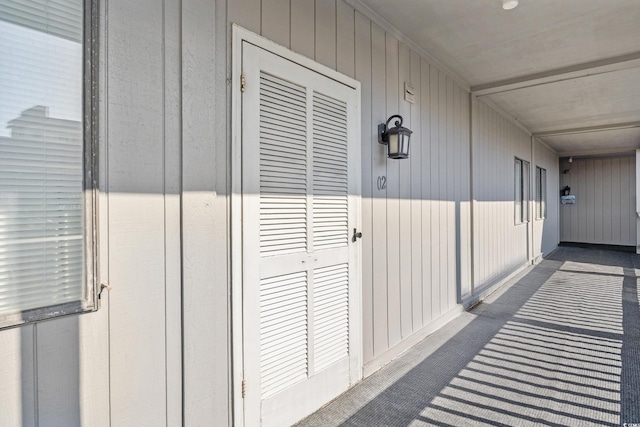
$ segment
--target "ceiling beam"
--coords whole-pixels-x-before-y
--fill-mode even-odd
[[[619,148],[617,149],[587,150],[580,151],[580,150],[567,151],[563,152],[558,152],[558,156],[561,158],[574,157],[574,158],[603,157],[609,157],[630,156],[635,155],[636,149],[632,148]]]
[[[566,135],[605,131],[635,128],[640,127],[640,120],[635,122],[611,124],[594,126],[555,130],[539,132],[533,132],[532,136],[540,138],[545,137]]]
[[[532,74],[471,87],[471,93],[479,97],[494,94],[568,80],[640,67],[640,52],[637,52],[629,54],[590,62]]]

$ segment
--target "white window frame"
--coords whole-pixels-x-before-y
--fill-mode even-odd
[[[514,161],[514,214],[515,224],[521,224],[528,223],[530,220],[529,206],[530,196],[530,163],[527,161],[515,156]]]
[[[82,298],[77,300],[60,304],[53,304],[28,310],[16,311],[0,314],[0,330],[15,327],[26,324],[69,315],[96,311],[99,307],[100,289],[98,288],[97,231],[98,169],[98,122],[98,31],[99,13],[97,0],[83,0],[83,91],[82,98],[83,172],[84,219],[83,240],[84,248],[83,259],[84,267],[82,289]]]
[[[536,165],[536,173],[535,178],[536,192],[535,196],[536,206],[536,219],[541,220],[546,219],[547,215],[547,190],[546,169]]]

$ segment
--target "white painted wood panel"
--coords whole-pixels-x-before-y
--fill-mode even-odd
[[[164,8],[164,187],[165,279],[166,283],[165,294],[166,379],[167,425],[181,425],[183,420],[182,401],[183,395],[182,382],[182,256],[180,197],[181,187],[181,127],[181,78],[182,62],[180,45],[181,35],[181,24],[180,20],[182,3],[180,0],[165,0]]]
[[[163,190],[164,184],[163,133],[163,9],[161,4],[145,2],[134,3],[117,1],[109,4],[109,34],[118,33],[119,37],[110,40],[108,47],[108,77],[109,97],[107,105],[110,125],[107,136],[109,142],[108,165],[110,277],[113,288],[110,294],[110,390],[111,420],[114,425],[134,424],[148,426],[166,423],[165,359],[156,357],[165,353],[164,272],[164,211]],[[149,408],[143,412],[137,408]]]
[[[0,332],[0,376],[2,387],[0,387],[0,425],[29,427],[36,426],[37,415],[35,357],[34,341],[36,340],[34,329],[35,325],[27,325],[19,328],[11,329]]]
[[[447,180],[446,191],[446,226],[444,230],[446,234],[446,240],[447,276],[446,299],[443,305],[445,307],[453,307],[457,302],[457,297],[458,281],[457,272],[458,266],[456,254],[457,253],[456,242],[458,230],[456,226],[456,205],[457,201],[456,188],[456,182],[457,176],[455,150],[456,146],[455,133],[455,123],[457,114],[454,101],[455,96],[454,83],[450,77],[446,77],[446,82],[446,142],[447,152],[445,166],[445,175]]]
[[[224,127],[228,105],[224,98],[227,93],[225,55],[228,39],[223,2],[213,2],[206,0],[183,0],[182,25],[182,162],[181,166],[182,174],[183,310],[184,368],[184,425],[207,425],[213,420],[222,424],[231,424],[230,360],[229,283],[228,268],[229,262],[228,165],[230,149]],[[226,2],[228,9],[235,7],[235,2]]]
[[[398,197],[399,221],[398,220],[400,283],[400,304],[399,311],[401,315],[401,336],[403,340],[413,333],[412,304],[412,254],[414,250],[412,243],[412,213],[411,190],[412,162],[410,157],[409,161],[388,160],[398,166],[398,184],[399,188]],[[397,111],[403,117],[405,126],[411,129],[415,127],[412,122],[411,105],[404,100],[404,88],[405,82],[410,83],[411,64],[409,47],[399,43],[398,58],[399,69],[398,80],[398,104]],[[415,158],[419,157],[419,152],[413,152]],[[414,134],[411,138],[417,140],[418,136]],[[414,172],[418,172],[417,168]]]
[[[225,0],[228,22],[239,25],[247,29],[256,33],[261,33],[262,25],[262,20],[261,16],[262,10],[262,0]],[[269,17],[274,17],[278,14],[288,13],[289,7],[288,2],[275,2],[266,4],[273,4],[273,6],[266,16]],[[274,21],[266,24],[267,29],[276,24]],[[218,29],[218,34],[226,34],[227,30]],[[297,16],[292,12],[292,19]],[[295,40],[292,33],[292,41]],[[311,0],[312,5],[314,0]],[[198,11],[195,8],[194,12]]]
[[[431,234],[430,243],[432,248],[431,253],[431,279],[429,286],[431,293],[431,307],[432,319],[436,319],[442,314],[441,299],[441,270],[442,266],[441,259],[441,253],[442,249],[440,239],[440,199],[441,177],[438,164],[442,161],[441,154],[442,141],[439,137],[439,126],[440,122],[439,117],[440,110],[439,105],[441,101],[438,81],[439,79],[439,70],[435,67],[431,65],[429,70],[430,100],[430,115],[429,119],[431,144],[429,172],[430,176],[431,223]]]
[[[372,144],[376,137],[371,117],[371,110],[362,110],[361,125],[361,133],[362,143],[360,149],[362,160],[362,233],[363,237],[362,264],[368,266],[372,265],[373,250],[371,245],[364,242],[370,242],[373,235],[373,217],[372,212],[374,184],[372,178],[372,150],[376,147]],[[371,105],[372,91],[371,48],[371,22],[360,14],[355,12],[355,38],[354,42],[355,54],[355,78],[360,82],[361,94],[361,105]],[[367,337],[363,340],[363,360],[373,360],[374,347],[373,342],[373,273],[372,268],[362,268],[362,299],[363,337]]]
[[[530,137],[519,128],[482,101],[474,99],[473,112],[473,147],[474,243],[474,288],[479,289],[497,282],[527,262],[528,223],[517,224],[514,221],[514,161],[515,157],[531,162]]]
[[[321,0],[315,2],[315,61],[335,70],[336,66],[336,0]]]
[[[290,23],[291,43],[290,49],[314,60],[316,47],[315,38],[315,0],[296,0],[291,2],[291,19]],[[279,22],[280,25],[286,25],[286,22]],[[236,22],[232,19],[229,19],[231,23]],[[244,28],[256,31],[249,27]],[[229,0],[233,3],[237,0]]]
[[[430,82],[430,65],[425,59],[421,58],[420,63],[420,80],[421,92],[420,101],[421,138],[419,142],[421,146],[420,168],[422,173],[421,182],[421,200],[422,210],[421,219],[422,227],[421,240],[422,276],[420,284],[422,295],[422,324],[426,325],[433,319],[432,296],[432,224],[431,175],[430,168],[432,160],[431,127],[430,113],[431,109]]]
[[[290,0],[261,0],[261,31],[262,35],[271,40],[286,47],[290,47],[291,38],[290,37],[290,26],[282,24],[290,22]],[[255,14],[260,11],[254,10],[250,13]],[[235,3],[233,0],[231,3]]]
[[[374,348],[374,337],[373,333],[374,325],[373,284],[374,280],[372,259],[373,249],[372,243],[373,229],[373,217],[372,213],[374,184],[372,177],[372,166],[373,150],[378,148],[373,144],[376,139],[371,109],[372,101],[371,34],[371,22],[359,13],[355,13],[355,38],[354,42],[355,52],[355,77],[361,84],[361,102],[362,108],[361,129],[362,181],[362,251],[363,255],[362,280],[363,339],[363,360],[373,360]]]
[[[386,241],[387,247],[387,294],[388,328],[389,346],[392,347],[398,344],[402,339],[401,321],[402,317],[401,295],[400,258],[401,260],[400,233],[400,168],[399,161],[393,160],[386,160],[387,200],[387,237]],[[398,59],[399,51],[398,40],[386,33],[386,66],[386,117],[397,114],[399,105],[399,63]]]
[[[410,68],[408,81],[414,89],[415,97],[415,103],[410,105],[410,127],[413,131],[412,138],[414,142],[411,148],[409,175],[409,197],[411,225],[410,229],[411,249],[410,259],[411,263],[411,292],[410,296],[411,306],[411,333],[420,330],[423,325],[423,262],[422,251],[423,219],[422,178],[424,173],[422,165],[424,146],[422,130],[422,119],[421,115],[422,101],[421,70],[421,58],[416,52],[410,52]]]
[[[356,12],[342,0],[336,0],[336,43],[337,47],[336,70],[350,77],[355,77],[355,64],[356,60],[355,41],[355,16]]]
[[[385,147],[377,143],[377,130],[370,142],[372,146],[372,172],[371,181],[374,186],[373,193],[371,211],[373,226],[371,237],[372,247],[373,307],[373,337],[374,357],[381,355],[390,348],[389,341],[389,320],[387,279],[388,271],[387,252],[388,254],[387,235],[387,186],[377,185],[379,181],[388,182],[387,173],[387,164]],[[374,66],[372,70],[372,100],[371,107],[372,127],[376,130],[379,123],[385,123],[388,117],[386,113],[386,98],[384,89],[386,85],[386,67]],[[371,64],[378,64],[385,63],[386,44],[384,31],[375,25],[371,23]]]
[[[460,213],[459,217],[460,231],[459,247],[460,255],[459,267],[460,269],[460,288],[461,296],[469,295],[472,289],[471,264],[472,255],[471,250],[473,242],[471,232],[471,156],[471,148],[469,143],[470,127],[470,115],[469,94],[460,88],[460,101],[459,148],[460,152],[457,164],[461,181],[460,186]]]
[[[438,246],[440,270],[440,276],[436,282],[439,289],[439,300],[435,300],[441,313],[445,313],[448,299],[448,288],[451,284],[449,275],[450,271],[449,266],[451,261],[448,257],[448,232],[447,228],[448,218],[448,201],[447,186],[449,186],[447,172],[447,152],[448,148],[447,139],[447,75],[439,70],[437,83],[438,87],[438,132],[439,156],[436,170],[440,180],[437,195],[437,209],[439,213],[439,220],[437,224],[438,238],[437,242]]]
[[[84,402],[80,395],[81,386],[80,381],[80,353],[88,349],[80,349],[79,322],[79,317],[75,316],[55,320],[37,325],[38,336],[36,353],[37,357],[38,387],[38,418],[40,426],[55,426],[59,425],[72,426],[81,426],[81,406]]]
[[[597,158],[574,158],[572,164],[565,158],[560,163],[560,182],[558,190],[570,185],[572,195],[576,195],[576,203],[572,205],[559,205],[561,224],[560,241],[569,242],[636,246],[636,207],[635,159],[632,155],[623,157]],[[550,192],[550,197],[557,197],[558,192]]]

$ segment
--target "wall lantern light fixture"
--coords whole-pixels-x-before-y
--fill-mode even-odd
[[[403,119],[400,115],[393,115],[387,120],[386,124],[378,124],[378,141],[379,143],[387,146],[387,154],[388,158],[397,159],[407,159],[409,156],[409,147],[410,137],[413,132],[409,128],[402,127]],[[389,128],[389,123],[395,118],[399,118],[395,122],[395,127]]]

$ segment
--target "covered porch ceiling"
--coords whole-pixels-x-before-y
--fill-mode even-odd
[[[640,147],[640,0],[519,0],[519,6],[512,10],[502,10],[502,0],[351,0],[371,10],[429,53],[469,86],[472,93],[494,105],[517,121],[561,156],[597,155],[630,152]]]

